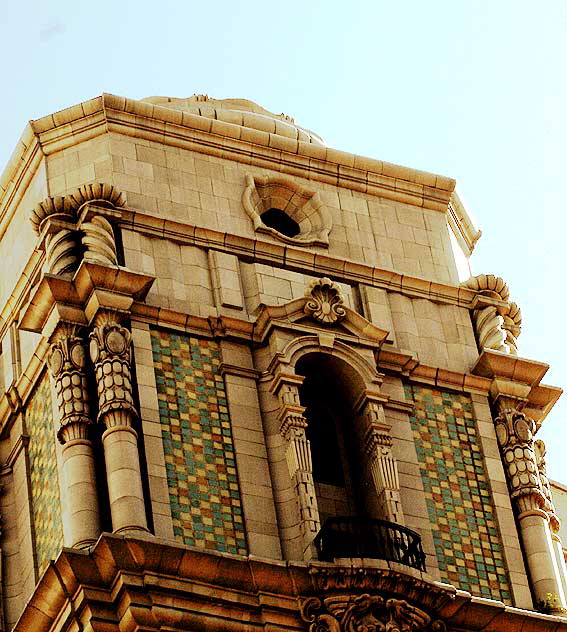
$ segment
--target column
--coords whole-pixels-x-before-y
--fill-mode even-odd
[[[63,476],[66,486],[69,519],[64,522],[64,544],[71,547],[86,548],[96,542],[100,533],[99,507],[95,476],[95,465],[92,444],[89,437],[90,418],[86,374],[86,345],[79,326],[61,323],[53,334],[48,358],[48,362],[55,386],[60,425],[57,435],[62,444]]]
[[[120,323],[120,313],[103,309],[95,316],[93,329],[90,335],[90,356],[95,368],[99,406],[98,419],[107,427],[102,437],[103,441],[113,532],[148,532],[140,470],[140,463],[137,442],[137,434],[132,425],[133,419],[138,416],[133,401],[131,379],[131,333]]]
[[[386,421],[383,406],[381,402],[366,397],[360,408],[363,426],[362,447],[362,452],[365,456],[367,476],[369,481],[368,489],[374,490],[366,500],[366,506],[375,514],[374,518],[381,518],[397,524],[403,524],[404,521],[400,495],[399,479],[396,461],[392,453],[392,439],[389,426]]]
[[[305,434],[307,422],[303,414],[305,409],[301,406],[299,396],[299,386],[303,380],[302,376],[290,375],[281,375],[276,378],[274,390],[280,400],[281,405],[279,417],[280,427],[280,432],[286,441],[286,459],[290,476],[294,484],[298,501],[301,533],[304,546],[304,557],[308,560],[311,556],[311,545],[320,528],[320,522],[313,478],[310,443]]]
[[[512,500],[515,506],[521,535],[535,598],[536,606],[546,603],[559,609],[565,606],[565,597],[561,578],[555,554],[545,492],[539,475],[534,442],[535,422],[521,411],[507,398],[501,398],[497,400],[498,415],[495,420],[496,434],[500,447]]]

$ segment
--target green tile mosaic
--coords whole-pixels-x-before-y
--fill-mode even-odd
[[[442,580],[450,583],[475,595],[510,602],[511,596],[508,577],[503,558],[501,539],[496,525],[488,478],[485,468],[470,399],[466,394],[458,394],[412,384],[405,384],[406,399],[414,402],[414,412],[410,419],[413,431],[437,557]]]
[[[247,553],[241,501],[224,382],[219,370],[220,352],[216,342],[159,330],[152,330],[151,335],[160,417],[172,516],[175,536],[186,544],[213,550],[241,554]]]
[[[37,561],[39,572],[43,571],[51,559],[55,558],[63,547],[63,536],[56,451],[56,429],[54,424],[49,376],[44,375],[30,398],[25,415],[29,443],[28,452],[29,456],[32,500],[31,504]]]

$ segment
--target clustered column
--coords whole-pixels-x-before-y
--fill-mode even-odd
[[[515,406],[516,402],[504,397],[497,399],[498,415],[495,420],[496,433],[501,451],[512,500],[516,507],[518,521],[536,601],[543,604],[551,598],[551,607],[565,607],[565,597],[552,537],[550,514],[550,499],[546,498],[546,492],[538,467],[534,437],[536,426],[534,421]]]
[[[92,444],[88,436],[90,423],[86,370],[86,345],[81,328],[75,325],[61,323],[53,334],[49,355],[49,366],[54,379],[60,423],[57,435],[62,445],[63,475],[68,491],[68,504],[69,520],[64,522],[64,538],[66,546],[82,548],[87,547],[95,542],[100,532],[98,500],[95,476],[95,468]]]
[[[299,508],[301,533],[304,545],[304,554],[308,554],[312,542],[320,528],[320,521],[315,492],[313,476],[310,444],[305,432],[308,423],[303,415],[305,409],[300,405],[299,386],[304,378],[293,375],[280,376],[276,380],[274,391],[280,399],[280,432],[286,441],[286,458],[290,476],[296,491]]]
[[[138,415],[133,402],[131,379],[131,334],[120,322],[120,315],[116,312],[103,310],[98,313],[94,321],[94,327],[90,335],[90,356],[95,368],[99,405],[98,420],[104,423],[106,427],[103,438],[109,496],[113,528],[114,532],[135,531],[147,531],[147,527],[137,444],[137,434],[132,425],[133,419]]]

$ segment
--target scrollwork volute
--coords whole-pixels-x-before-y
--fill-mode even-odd
[[[480,295],[498,301],[497,305],[481,305],[473,311],[473,320],[479,347],[516,355],[518,354],[517,339],[521,331],[521,310],[515,302],[510,302],[510,293],[507,285],[502,278],[491,275],[482,274],[469,279],[461,285],[475,291]]]
[[[373,594],[364,594],[358,595],[346,594],[329,596],[324,598],[310,597],[303,602],[300,613],[302,620],[309,624],[308,632],[445,632],[446,628],[444,623],[440,620],[435,620],[422,610],[401,599],[387,598]]]
[[[88,261],[92,261],[103,264],[116,265],[118,263],[116,246],[112,226],[103,216],[94,216],[90,222],[85,222],[81,225],[82,235],[81,239],[84,249],[84,258]]]
[[[103,419],[108,426],[110,419],[128,425],[131,415],[137,415],[132,396],[131,373],[130,365],[131,361],[131,335],[128,329],[115,320],[112,314],[101,313],[97,317],[95,325],[90,335],[90,356],[95,368],[99,406],[98,418]],[[116,414],[109,417],[111,411]],[[115,413],[124,413],[121,416]]]
[[[117,253],[112,225],[101,215],[95,215],[88,222],[80,219],[84,207],[89,204],[94,204],[99,207],[119,207],[124,205],[124,197],[114,186],[102,183],[93,183],[79,188],[64,196],[46,198],[35,207],[30,218],[35,231],[39,234],[45,231],[46,268],[49,273],[57,275],[72,275],[77,269],[83,259],[105,265],[117,265]]]
[[[56,395],[60,418],[60,427],[58,431],[58,438],[63,443],[72,438],[86,438],[86,426],[90,424],[87,382],[85,373],[86,363],[86,344],[84,339],[80,334],[80,329],[73,326],[59,328],[55,335],[49,351],[48,364],[54,379]]]
[[[344,319],[346,314],[343,297],[341,295],[339,287],[327,277],[320,278],[322,279],[312,281],[307,288],[305,294],[307,301],[304,308],[304,312],[323,325],[332,325],[338,323]]]

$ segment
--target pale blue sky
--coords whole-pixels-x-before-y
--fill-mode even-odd
[[[289,113],[300,124],[320,133],[330,145],[344,150],[454,177],[483,234],[472,261],[474,273],[487,272],[505,277],[523,313],[524,325],[519,341],[521,355],[552,364],[545,382],[567,387],[567,345],[563,328],[566,306],[564,277],[566,244],[564,176],[567,141],[566,35],[567,7],[565,0],[533,2],[504,0],[324,1],[319,0],[182,2],[100,1],[95,3],[35,0],[4,5],[0,30],[3,93],[0,102],[0,164],[3,168],[27,121],[107,92],[134,98],[156,95],[184,97],[195,93],[252,99],[272,111]],[[567,464],[561,444],[567,439],[567,395],[548,417],[540,436],[548,442],[550,475],[567,483]]]

